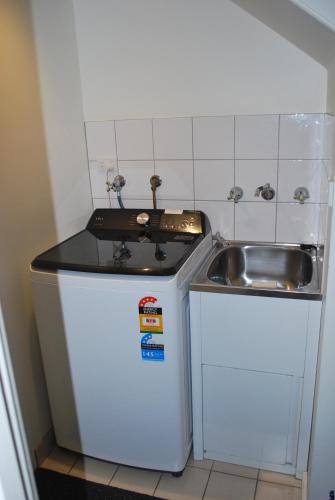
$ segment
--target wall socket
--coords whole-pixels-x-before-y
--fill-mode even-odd
[[[106,172],[108,169],[113,173],[117,171],[115,161],[106,159],[107,160],[98,160],[95,162],[94,163],[97,168]]]

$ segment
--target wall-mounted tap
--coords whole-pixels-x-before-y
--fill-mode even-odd
[[[161,186],[162,182],[162,179],[157,175],[152,175],[150,179],[150,183],[152,192],[153,200],[153,208],[156,209],[157,209],[156,191],[159,186]]]
[[[242,188],[238,186],[233,186],[235,187],[232,187],[227,198],[228,200],[232,200],[235,202],[233,203],[238,203],[238,202],[243,196],[243,192]]]
[[[311,197],[310,196],[308,189],[304,187],[297,187],[294,192],[294,194],[293,199],[299,201],[300,204],[304,204],[305,200]]]
[[[116,192],[121,191],[121,190],[124,186],[126,182],[125,183],[125,179],[122,175],[118,175],[114,177],[111,187],[112,190]]]
[[[108,194],[112,189],[117,194],[117,198],[120,208],[124,208],[123,201],[122,203],[121,191],[124,186],[126,182],[124,177],[122,175],[118,175],[114,177],[113,182],[110,182],[108,178],[108,171],[107,174],[107,181],[106,179],[107,190]]]
[[[262,186],[260,186],[256,189],[255,193],[255,197],[259,197],[261,195],[264,200],[271,200],[274,198],[275,194],[275,191],[268,182]]]
[[[223,237],[219,231],[217,231],[213,237],[213,240],[216,241],[215,247],[216,246],[217,248],[221,248],[229,246],[229,242]]]

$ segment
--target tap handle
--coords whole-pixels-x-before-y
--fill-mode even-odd
[[[155,190],[162,184],[162,180],[159,175],[154,175],[150,177],[151,190],[155,191],[153,190]]]
[[[261,195],[264,200],[271,200],[273,199],[275,195],[275,191],[274,188],[271,187],[270,183],[267,183],[262,186],[260,186],[256,189],[255,194],[255,196],[259,197]]]
[[[311,197],[310,196],[308,189],[304,187],[299,187],[295,189],[293,199],[297,200],[300,204],[304,204],[305,200]]]
[[[264,186],[260,186],[256,188],[254,196],[257,197],[259,197],[264,188]]]

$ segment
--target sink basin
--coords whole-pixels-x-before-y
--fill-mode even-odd
[[[323,252],[323,247],[294,244],[287,244],[232,241],[227,241],[224,247],[214,247],[212,252],[190,285],[190,290],[218,293],[226,293],[258,295],[316,300],[322,300],[321,287]]]
[[[230,246],[224,249],[215,257],[208,270],[207,275],[210,280],[223,285],[259,288],[277,288],[287,290],[298,289],[307,285],[311,282],[313,273],[313,267],[312,256],[308,253],[298,248],[269,246],[244,245],[246,246]]]

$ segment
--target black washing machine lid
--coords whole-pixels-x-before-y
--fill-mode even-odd
[[[183,211],[183,217],[161,217],[165,212],[161,210],[105,209],[99,209],[94,212],[86,228],[72,237],[41,254],[33,260],[32,267],[43,270],[64,270],[99,273],[159,276],[175,275],[187,259],[210,230],[206,216],[199,212]],[[149,222],[144,226],[136,223],[137,214],[144,212],[149,215]],[[187,220],[200,223],[187,226]]]

